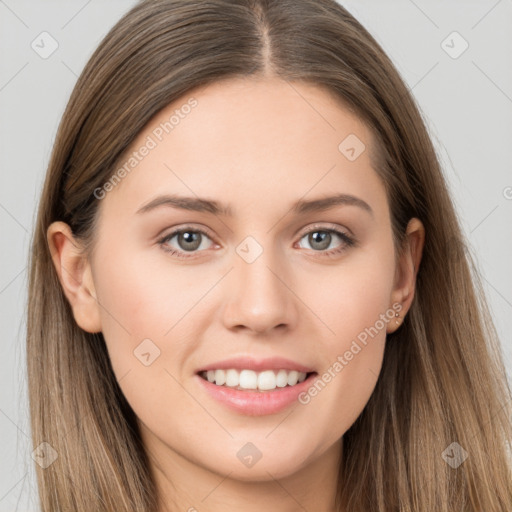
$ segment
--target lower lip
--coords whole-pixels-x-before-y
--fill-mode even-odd
[[[308,389],[317,375],[316,373],[312,373],[304,381],[293,386],[288,386],[269,391],[262,392],[249,390],[245,391],[239,390],[225,386],[219,386],[206,380],[200,376],[196,375],[204,389],[215,399],[229,408],[239,413],[251,416],[259,416],[273,414],[283,410],[294,402],[298,400],[298,395]]]

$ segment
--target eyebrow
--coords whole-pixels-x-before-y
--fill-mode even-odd
[[[216,201],[203,198],[172,195],[161,195],[152,200],[137,210],[137,214],[145,213],[153,210],[159,207],[163,206],[192,211],[209,213],[220,216],[229,217],[234,217],[233,209],[228,205],[223,205]],[[346,205],[359,207],[367,212],[373,217],[373,211],[369,204],[363,200],[355,196],[347,194],[338,194],[312,200],[299,200],[292,205],[291,210],[297,215],[308,213],[328,210],[336,206],[341,206]]]

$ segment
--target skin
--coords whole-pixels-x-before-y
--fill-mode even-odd
[[[395,261],[388,201],[383,185],[370,160],[373,136],[363,123],[326,91],[316,86],[268,79],[231,79],[194,90],[159,113],[140,134],[130,150],[138,149],[154,129],[192,96],[199,103],[100,203],[100,213],[93,254],[83,257],[67,225],[57,221],[48,228],[48,239],[58,274],[78,325],[88,332],[103,332],[117,380],[138,418],[161,498],[160,511],[259,511],[269,507],[276,512],[293,512],[300,506],[308,510],[333,511],[343,436],[368,403],[381,369],[386,335],[401,327],[393,319],[306,405],[296,403],[275,415],[247,416],[228,409],[203,392],[194,373],[204,364],[239,355],[262,357],[283,356],[313,368],[322,375],[366,328],[374,326],[380,315],[399,302],[401,320],[411,305],[424,242],[424,229],[419,219],[412,219],[407,228],[408,245],[401,259]],[[136,211],[162,193],[202,197],[231,205],[233,218],[163,206],[142,214]],[[328,210],[297,215],[289,210],[294,200],[322,198],[335,192],[356,195],[371,206],[374,215],[355,205],[341,205]],[[167,245],[193,257],[185,259],[168,254],[157,241],[165,234],[190,224],[211,233],[192,254],[175,236]],[[349,247],[333,233],[328,249],[304,235],[311,228],[327,230],[333,226],[357,239],[356,246]],[[337,147],[348,134],[356,134],[367,148],[355,161],[349,161]],[[264,251],[253,263],[247,263],[235,250],[248,235],[256,239]],[[142,365],[132,352],[149,337],[161,352],[150,366]],[[235,455],[249,441],[263,454],[260,460],[248,469]],[[322,253],[346,246],[340,254],[330,258]]]

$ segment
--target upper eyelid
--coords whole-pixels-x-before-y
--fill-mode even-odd
[[[314,223],[313,225],[300,231],[301,235],[302,236],[316,230],[321,231],[335,231],[345,233],[349,236],[353,236],[350,231],[346,228],[342,227],[332,224],[325,225],[321,225],[321,223]]]
[[[204,233],[211,238],[215,238],[213,234],[209,229],[202,227],[198,227],[191,225],[185,225],[182,227],[171,228],[167,234],[161,235],[161,234],[156,237],[160,240],[166,239],[174,236],[182,232],[191,231]],[[166,231],[168,230],[164,230],[164,232]]]

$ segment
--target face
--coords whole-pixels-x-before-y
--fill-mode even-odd
[[[273,80],[233,79],[197,89],[162,110],[138,137],[120,166],[119,179],[96,193],[100,200],[99,223],[90,264],[103,332],[113,368],[125,396],[138,417],[145,443],[156,457],[171,455],[219,474],[250,481],[284,477],[302,469],[339,448],[341,438],[363,410],[374,389],[382,364],[386,333],[395,329],[395,257],[388,204],[383,184],[372,167],[370,153],[373,143],[369,130],[337,100],[317,86]],[[318,200],[333,196],[343,199],[319,206]]]

